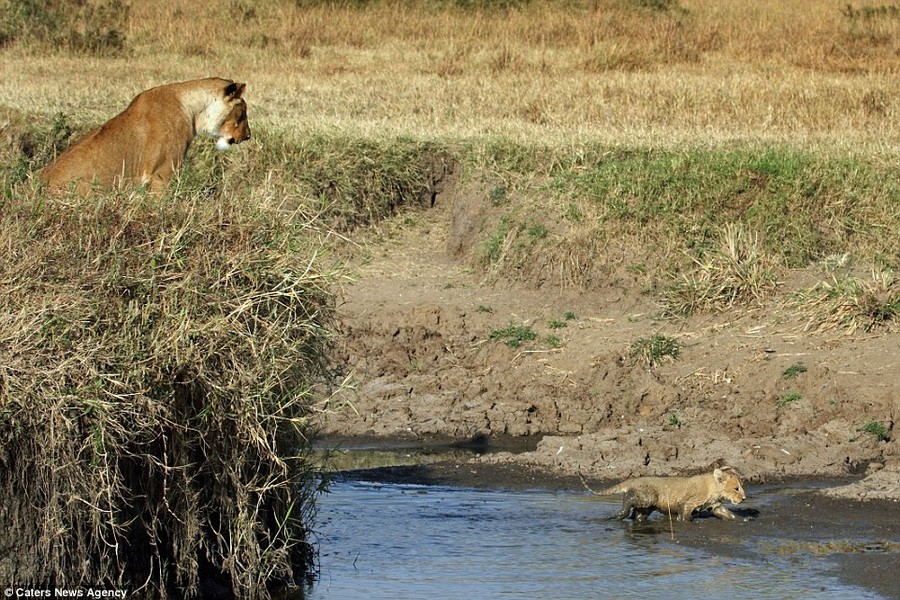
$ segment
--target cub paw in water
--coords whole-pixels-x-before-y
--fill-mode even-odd
[[[722,505],[723,500],[737,505],[747,498],[738,475],[732,467],[716,468],[712,473],[688,477],[642,477],[630,479],[604,490],[596,491],[589,487],[583,476],[579,475],[585,488],[593,494],[599,496],[623,494],[623,506],[621,511],[610,519],[624,519],[631,518],[637,521],[643,521],[655,510],[682,520],[690,520],[695,511],[708,510],[719,519],[736,520],[738,516]]]

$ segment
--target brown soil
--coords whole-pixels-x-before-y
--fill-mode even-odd
[[[660,320],[652,297],[641,293],[639,276],[613,272],[608,284],[585,292],[533,278],[526,282],[488,281],[471,264],[478,245],[493,225],[489,200],[477,185],[448,185],[436,196],[435,208],[413,215],[411,223],[386,225],[379,239],[368,245],[366,260],[357,261],[357,280],[343,289],[338,308],[341,359],[355,385],[338,396],[348,404],[321,421],[324,435],[414,437],[434,435],[468,438],[484,435],[543,436],[533,452],[488,454],[477,462],[526,465],[558,474],[583,473],[595,478],[612,480],[635,475],[693,474],[721,464],[733,465],[752,483],[799,476],[829,477],[858,475],[852,484],[830,487],[827,493],[850,498],[900,500],[900,447],[892,430],[889,442],[859,430],[872,420],[892,429],[900,413],[900,333],[883,330],[862,334],[804,332],[802,322],[783,304],[787,293],[822,276],[800,270],[787,274],[780,297],[763,306],[680,320]],[[631,343],[657,333],[679,338],[685,345],[677,360],[651,367],[628,358]],[[515,349],[489,336],[513,322],[531,324],[540,339]],[[547,323],[568,311],[577,317],[552,330]],[[801,398],[779,407],[777,399],[795,391]],[[783,373],[794,364],[808,369],[790,378]],[[544,341],[550,333],[559,337],[561,347],[553,348]]]

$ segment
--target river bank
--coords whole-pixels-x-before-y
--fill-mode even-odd
[[[790,270],[781,295],[758,305],[676,319],[659,316],[659,305],[640,290],[641,278],[618,272],[609,285],[586,291],[548,285],[533,286],[492,279],[471,268],[464,250],[460,258],[460,223],[477,221],[472,188],[446,188],[433,209],[406,218],[412,225],[386,224],[377,242],[355,266],[355,282],[343,288],[337,308],[339,361],[353,384],[336,397],[346,405],[321,415],[322,434],[422,441],[434,435],[463,441],[500,435],[537,440],[527,452],[487,454],[480,462],[527,467],[565,476],[577,473],[610,480],[642,475],[691,475],[724,464],[736,467],[746,481],[757,483],[793,478],[854,478],[854,482],[827,492],[848,499],[900,500],[900,447],[892,430],[900,409],[896,348],[900,346],[900,334],[888,328],[851,334],[843,330],[806,331],[785,300],[816,276],[813,268]],[[658,335],[680,340],[679,357],[649,365],[633,357],[633,343]],[[533,331],[536,339],[515,347],[497,334],[516,322]],[[866,429],[883,423],[882,437]]]

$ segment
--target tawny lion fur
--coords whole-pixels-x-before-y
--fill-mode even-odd
[[[739,477],[733,468],[729,467],[716,468],[712,473],[688,477],[642,477],[629,479],[607,489],[596,491],[589,487],[583,476],[580,476],[583,484],[594,495],[606,495],[623,494],[623,509],[611,518],[618,519],[632,518],[637,521],[643,521],[655,510],[682,520],[690,520],[695,510],[708,510],[719,519],[733,520],[737,518],[735,514],[722,505],[723,500],[738,505],[746,496]]]
[[[217,147],[221,150],[250,138],[246,104],[241,96],[246,84],[218,78],[207,78],[159,86],[138,94],[125,110],[79,140],[41,171],[40,178],[51,189],[67,188],[74,183],[76,192],[85,195],[95,186],[106,189],[127,185],[146,186],[153,192],[162,189],[182,165],[193,138],[198,135],[206,135],[217,139]]]

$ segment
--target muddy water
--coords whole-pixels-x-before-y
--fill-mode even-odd
[[[678,542],[678,522],[672,532],[666,520],[658,518],[648,525],[604,521],[602,517],[615,512],[618,504],[574,491],[474,489],[462,487],[387,483],[349,478],[335,480],[330,493],[321,497],[317,530],[320,544],[320,578],[311,588],[296,596],[312,600],[364,598],[381,599],[568,598],[807,598],[838,599],[883,598],[877,594],[845,584],[834,577],[830,558],[808,554],[761,552],[748,559],[721,555]],[[760,491],[753,498],[764,505],[783,491]],[[731,535],[740,536],[739,529],[753,524],[729,523]]]

